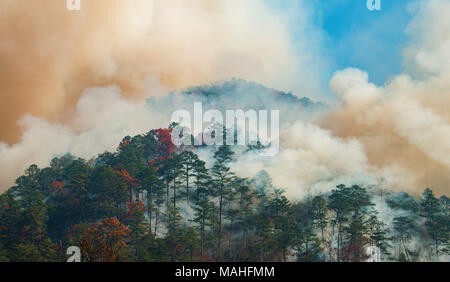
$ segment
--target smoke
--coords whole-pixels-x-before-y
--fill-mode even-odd
[[[368,178],[359,172],[365,171],[368,165],[362,146],[357,140],[345,140],[332,136],[330,131],[326,131],[315,125],[297,121],[296,123],[284,127],[280,133],[280,145],[282,149],[276,157],[272,158],[262,157],[257,153],[246,154],[239,157],[232,167],[241,177],[252,176],[263,170],[269,173],[275,186],[285,189],[288,195],[293,198],[302,198],[310,192],[317,193],[331,191],[338,183],[346,183],[350,181],[367,182]]]
[[[235,76],[255,81],[282,90],[296,89],[302,84],[306,96],[321,88],[318,84],[321,74],[308,63],[317,53],[306,52],[303,57],[294,54],[287,26],[280,14],[271,13],[260,1],[148,1],[84,1],[81,12],[67,12],[65,3],[15,0],[0,3],[0,33],[4,39],[0,47],[0,82],[4,89],[0,99],[1,115],[0,140],[12,141],[21,136],[15,144],[0,143],[0,184],[3,191],[31,162],[45,167],[52,157],[68,153],[85,158],[90,158],[106,150],[113,150],[124,136],[143,133],[153,128],[167,126],[172,109],[192,107],[194,99],[173,92],[159,99],[151,99],[146,104],[142,99],[153,96],[160,97],[169,90],[207,83]],[[275,186],[286,189],[289,196],[299,198],[310,192],[316,193],[327,192],[339,183],[374,185],[382,178],[389,187],[418,192],[429,186],[439,193],[448,193],[450,178],[450,68],[450,2],[441,0],[415,1],[408,7],[415,16],[407,29],[411,39],[405,50],[405,71],[381,87],[369,82],[369,73],[352,68],[337,72],[329,83],[339,105],[314,122],[317,116],[271,99],[269,93],[253,98],[238,91],[228,97],[218,97],[215,105],[258,109],[262,104],[275,105],[281,114],[280,153],[271,159],[255,153],[240,154],[232,166],[239,176],[252,177],[264,170],[268,172]],[[202,158],[210,158],[210,153],[201,151]],[[12,128],[18,119],[19,130]]]
[[[370,165],[388,175],[390,181],[394,186],[402,188],[406,186],[418,192],[426,187],[434,189],[439,193],[448,193],[450,180],[450,118],[448,109],[450,105],[450,71],[449,67],[450,53],[450,5],[448,1],[433,0],[414,3],[410,8],[415,10],[416,16],[407,29],[412,39],[405,51],[405,73],[394,78],[383,86],[378,87],[368,81],[368,74],[356,69],[349,69],[336,73],[331,82],[331,88],[343,104],[320,123],[325,128],[331,129],[334,135],[344,138],[356,138],[363,146]]]
[[[405,72],[397,76],[381,87],[369,82],[369,74],[359,69],[351,68],[336,72],[330,83],[331,91],[336,94],[338,106],[312,125],[301,121],[284,126],[281,135],[281,154],[270,160],[265,160],[256,155],[242,156],[234,166],[241,176],[254,175],[261,170],[267,170],[272,177],[274,185],[285,189],[290,196],[301,197],[311,192],[315,194],[329,191],[337,184],[362,184],[366,186],[374,185],[384,180],[390,188],[405,190],[417,194],[427,187],[434,189],[437,193],[449,193],[450,173],[450,117],[448,109],[450,105],[450,22],[450,5],[448,1],[433,0],[433,1],[410,2],[409,10],[416,15],[407,30],[411,40],[405,50]],[[283,111],[284,115],[293,115],[287,111]]]
[[[51,123],[47,120],[28,115],[21,119],[19,123],[24,132],[19,143],[11,146],[0,142],[0,161],[2,168],[0,175],[2,190],[6,189],[23,170],[33,163],[43,167],[47,166],[52,158],[69,153],[78,157],[89,159],[105,151],[114,151],[122,139],[127,135],[134,136],[146,132],[151,128],[157,128],[166,121],[159,120],[157,115],[152,115],[147,105],[143,102],[136,102],[128,101],[122,98],[120,89],[117,85],[101,88],[90,88],[83,92],[75,108],[74,116],[68,125],[57,123]]]
[[[172,1],[154,0],[83,0],[81,11],[67,11],[65,0],[46,1],[42,0],[2,0],[0,4],[0,84],[2,88],[0,99],[0,140],[11,144],[17,142],[23,132],[17,122],[25,113],[54,122],[65,123],[73,117],[74,108],[81,94],[86,88],[116,84],[122,89],[122,95],[128,99],[140,99],[161,93],[150,93],[145,82],[148,77],[156,78],[162,86],[172,89],[202,84],[235,76],[259,82],[282,89],[292,89],[294,85],[304,84],[312,93],[318,84],[314,71],[303,62],[314,56],[309,49],[302,58],[296,55],[282,14],[274,14],[260,1],[254,0],[242,1],[176,0]]]

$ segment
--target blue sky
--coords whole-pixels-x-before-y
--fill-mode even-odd
[[[402,51],[408,39],[405,29],[413,16],[407,10],[408,3],[412,0],[381,0],[382,11],[368,11],[365,0],[310,0],[306,2],[307,7],[300,7],[295,0],[267,0],[271,7],[289,12],[290,18],[290,25],[293,38],[296,39],[296,30],[304,28],[304,22],[296,19],[295,14],[304,14],[306,9],[314,25],[321,33],[322,46],[319,47],[326,51],[322,54],[327,57],[329,68],[327,76],[330,78],[335,71],[349,67],[356,67],[368,72],[372,82],[381,85],[391,77],[401,72],[403,59]]]

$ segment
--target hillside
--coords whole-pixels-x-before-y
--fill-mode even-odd
[[[171,143],[170,129],[159,129],[133,137],[125,137],[114,152],[106,152],[91,160],[84,160],[68,155],[53,160],[48,167],[42,168],[32,165],[16,180],[16,184],[0,196],[0,261],[63,261],[67,259],[65,250],[70,246],[81,247],[83,261],[363,261],[414,261],[447,260],[449,251],[449,198],[443,196],[438,200],[429,188],[419,197],[382,190],[378,187],[365,187],[358,185],[330,187],[331,193],[315,195],[299,201],[285,197],[283,191],[272,184],[270,176],[263,171],[251,179],[238,178],[228,165],[235,161],[232,148],[227,146],[217,147],[213,157],[214,162],[210,168],[193,150],[182,151]]]

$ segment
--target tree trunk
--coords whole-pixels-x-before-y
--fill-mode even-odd
[[[188,206],[189,204],[189,170],[187,171],[186,180],[186,199]]]
[[[221,253],[221,243],[222,225],[222,213],[223,195],[223,183],[222,183],[220,188],[220,192],[219,209],[219,220],[218,243],[218,256],[220,259]]]
[[[149,202],[147,203],[148,207],[149,221],[149,228],[150,234],[152,231],[152,209],[153,201],[152,192],[152,188],[150,185],[149,190],[149,194],[147,198],[149,199]]]
[[[167,196],[166,194],[167,198],[167,212],[169,209],[169,203],[170,199],[169,188],[169,181],[166,181]]]

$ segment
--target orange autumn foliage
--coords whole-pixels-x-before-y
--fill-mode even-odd
[[[87,230],[79,241],[82,254],[86,257],[89,262],[117,262],[120,254],[122,250],[127,247],[126,240],[129,235],[132,232],[116,218],[107,218],[103,221],[95,224],[90,224]]]
[[[58,190],[62,190],[64,186],[64,182],[62,181],[55,181],[57,180],[53,181],[50,185],[50,187],[54,188]]]
[[[123,177],[127,184],[131,184],[134,187],[138,186],[137,185],[136,180],[137,182],[136,178],[132,177],[126,169],[121,169],[123,170],[113,171],[117,174]]]
[[[166,159],[170,158],[173,152],[174,152],[176,148],[177,147],[173,144],[171,135],[172,129],[157,129],[151,132],[156,137],[158,141],[160,146],[159,151],[159,159]]]

